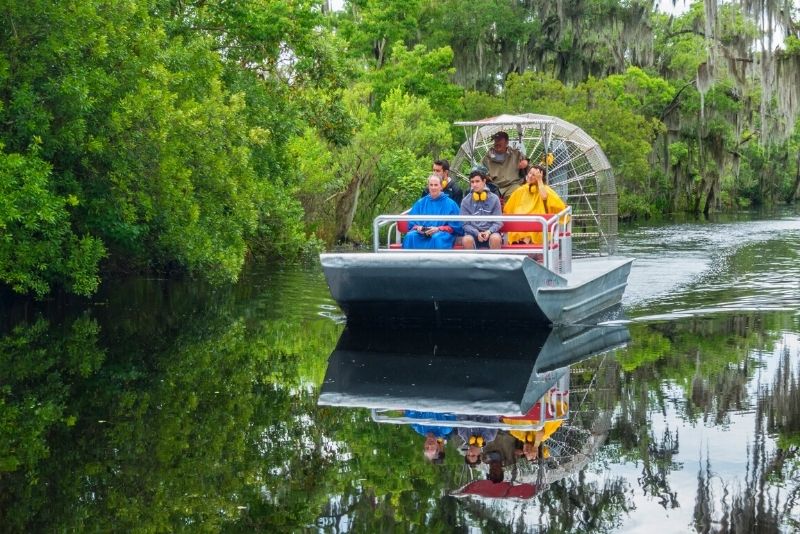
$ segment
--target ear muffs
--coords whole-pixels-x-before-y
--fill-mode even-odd
[[[449,183],[449,181],[445,179],[446,180],[442,180],[442,189],[445,189]]]
[[[475,445],[481,448],[484,446],[484,438],[481,436],[470,436],[469,439],[469,444],[471,445]]]
[[[485,201],[488,199],[488,195],[486,191],[481,191],[480,193],[476,192],[472,192],[472,197],[474,201]]]

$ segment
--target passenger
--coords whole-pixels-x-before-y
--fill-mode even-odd
[[[432,169],[433,173],[439,175],[442,179],[443,193],[447,194],[453,201],[460,205],[464,195],[456,180],[449,177],[449,170],[450,168],[448,160],[444,159],[440,160],[435,160]],[[421,196],[422,197],[429,194],[428,188],[426,187]]]
[[[491,181],[499,188],[501,197],[508,198],[520,184],[520,170],[527,168],[528,164],[528,158],[515,148],[509,148],[509,134],[504,131],[499,131],[492,136],[494,143],[492,147],[482,160],[482,164],[487,167]]]
[[[403,248],[414,249],[445,249],[452,248],[456,235],[463,234],[461,222],[447,221],[447,216],[459,215],[459,207],[451,198],[442,192],[442,179],[436,174],[431,174],[428,178],[428,186],[429,194],[418,200],[410,210],[409,215],[440,216],[436,219],[415,221],[409,222],[410,230],[403,239]]]
[[[502,215],[499,197],[486,189],[487,177],[484,166],[474,167],[469,176],[471,192],[461,203],[460,215]],[[462,242],[465,249],[485,248],[498,249],[502,247],[502,237],[498,232],[503,223],[499,221],[486,221],[482,220],[466,222],[463,226],[464,236]]]
[[[423,449],[423,453],[426,459],[427,459],[434,464],[443,464],[445,457],[445,450],[446,438],[437,438],[434,434],[429,432],[425,438]]]
[[[511,430],[510,433],[522,443],[522,447],[515,450],[516,455],[525,457],[529,461],[536,460],[542,452],[541,456],[544,460],[550,456],[549,447],[543,445],[563,423],[562,419],[555,421],[547,421],[541,430],[531,431],[519,431]]]
[[[411,426],[414,431],[424,436],[423,451],[424,456],[430,461],[435,464],[443,463],[445,456],[445,446],[447,442],[447,438],[453,433],[453,428],[448,426],[438,426],[422,424],[412,424]],[[428,412],[421,412],[413,410],[404,410],[404,416],[409,418],[420,419],[430,419],[440,421],[456,421],[456,416],[448,413]]]
[[[475,427],[466,428],[462,427],[457,429],[457,434],[461,441],[461,446],[466,446],[465,459],[465,463],[473,467],[481,463],[481,456],[484,446],[494,441],[499,431],[493,428]],[[496,423],[500,421],[500,418],[496,416],[469,416],[469,419],[475,420],[478,423],[483,422]]]
[[[501,199],[501,207],[502,205],[502,198],[501,193],[498,187],[492,182],[490,177],[488,168],[485,166],[480,164],[475,166],[471,169],[471,173],[478,171],[480,175],[487,177],[486,186],[487,190],[493,193]]]
[[[555,191],[547,185],[546,168],[541,165],[534,165],[529,168],[526,178],[526,184],[516,190],[506,202],[504,208],[504,214],[530,215],[535,214],[555,214],[566,208],[565,204]],[[509,243],[542,244],[542,232],[508,232],[508,239]]]

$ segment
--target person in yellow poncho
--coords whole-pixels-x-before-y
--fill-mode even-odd
[[[509,433],[524,443],[520,455],[524,456],[529,460],[533,460],[538,458],[539,446],[551,437],[554,432],[562,425],[563,420],[558,420],[554,421],[547,421],[541,430],[531,431],[510,431]],[[542,450],[542,457],[546,459],[550,456],[549,447],[544,446]]]
[[[539,214],[557,214],[567,206],[554,190],[547,185],[546,178],[546,168],[541,165],[534,165],[529,168],[526,178],[526,183],[517,188],[505,204],[503,211],[505,215],[512,214],[524,215]],[[508,243],[542,244],[542,232],[508,232]]]
[[[545,421],[541,430],[509,430],[509,434],[523,443],[522,449],[518,450],[518,454],[526,457],[529,461],[538,458],[539,446],[551,437],[554,432],[562,425],[564,417],[569,409],[569,404],[564,401],[559,401],[555,403],[555,411],[545,417],[556,417],[560,419]],[[539,414],[539,402],[529,411],[527,416],[517,417],[502,417],[501,421],[512,425],[533,424],[538,423],[538,416],[533,414]],[[549,448],[545,446],[543,449],[543,458],[549,458]],[[550,403],[548,392],[543,399],[549,406]]]

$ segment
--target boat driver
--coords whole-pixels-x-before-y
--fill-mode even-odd
[[[526,169],[529,163],[527,157],[515,148],[509,147],[509,134],[504,131],[499,131],[492,136],[494,143],[482,160],[482,164],[487,167],[492,181],[499,189],[502,197],[507,198],[520,184],[520,171]]]

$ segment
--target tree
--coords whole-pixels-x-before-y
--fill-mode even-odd
[[[98,264],[106,253],[100,240],[89,235],[79,236],[72,231],[68,219],[80,201],[74,195],[62,196],[53,191],[51,167],[39,157],[40,149],[36,145],[26,154],[6,153],[0,143],[0,224],[0,279],[19,293],[31,292],[40,297],[49,292],[52,284],[59,283],[77,294],[88,295],[95,291],[99,283]]]

